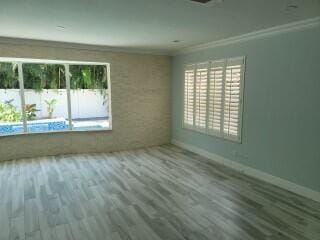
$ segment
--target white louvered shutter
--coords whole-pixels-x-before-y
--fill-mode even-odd
[[[244,58],[235,58],[233,59],[229,59],[226,63],[225,76],[224,93],[224,97],[223,132],[226,138],[230,138],[236,140],[240,140],[240,128],[241,114],[242,106],[241,108],[242,100],[242,86],[244,66]]]
[[[195,89],[195,128],[201,131],[205,131],[206,129],[207,107],[207,93],[208,71],[208,63],[199,63],[201,64],[197,64],[196,75],[195,82],[196,80]]]
[[[215,61],[210,64],[209,72],[208,101],[208,133],[211,133],[216,135],[220,135],[221,129],[222,109],[223,89],[224,69],[225,61]]]
[[[184,126],[187,127],[193,127],[194,123],[194,88],[195,70],[195,66],[193,65],[187,65],[185,69],[185,73],[184,79],[185,77],[184,88]]]
[[[184,98],[184,119],[183,123],[184,127],[194,130],[236,141],[241,141],[242,102],[244,81],[245,61],[245,57],[237,57],[237,58],[187,65],[185,69]]]

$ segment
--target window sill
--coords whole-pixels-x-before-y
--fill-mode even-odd
[[[240,144],[243,142],[240,139],[232,137],[233,136],[225,136],[221,134],[212,132],[209,132],[204,129],[204,130],[197,129],[192,127],[184,126],[182,126],[182,129],[187,130],[198,133],[208,136],[214,137],[218,139],[224,140],[230,142],[232,142]]]
[[[59,134],[63,134],[82,133],[94,133],[101,132],[110,133],[112,132],[112,128],[103,128],[105,129],[101,129],[83,130],[69,130],[57,131],[39,132],[27,132],[19,133],[4,135],[0,135],[0,139],[3,138],[15,137],[20,136],[24,136],[43,135],[48,135]]]

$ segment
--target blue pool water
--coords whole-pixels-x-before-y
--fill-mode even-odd
[[[69,126],[68,121],[62,118],[61,119],[57,119],[55,120],[51,119],[46,121],[47,120],[42,120],[38,121],[30,122],[27,123],[27,131],[30,132],[44,132],[57,131],[61,131],[69,129]],[[22,123],[0,123],[0,136],[3,135],[8,135],[12,134],[23,133],[24,132],[23,125]],[[75,124],[74,126],[73,124],[73,130],[91,130],[104,128],[100,125],[89,125],[87,126]]]
[[[68,128],[68,126],[65,121],[52,121],[48,122],[42,122],[28,123],[27,126],[28,132],[39,132],[56,131],[60,131],[64,130]],[[0,135],[5,135],[9,134],[22,133],[23,131],[23,125],[22,123],[18,123],[16,124],[0,124]]]

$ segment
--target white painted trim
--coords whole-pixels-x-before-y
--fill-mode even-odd
[[[315,201],[320,202],[320,192],[315,191],[297,184],[293,183],[289,181],[272,175],[250,167],[244,165],[234,161],[230,160],[219,155],[215,154],[194,146],[184,143],[172,138],[171,143],[175,145],[193,152],[205,157],[218,163],[224,165],[233,169],[241,172],[249,176],[254,177],[261,180],[272,184],[292,192]]]
[[[210,42],[202,44],[184,48],[180,50],[176,51],[174,55],[189,53],[210,48],[219,47],[228,45],[247,41],[256,39],[275,35],[283,33],[292,32],[310,28],[316,27],[320,25],[320,17],[316,17],[314,18],[308,19],[277,26],[265,29],[252,32],[245,34]]]
[[[112,129],[113,118],[112,117],[112,102],[111,93],[112,95],[111,86],[111,75],[110,71],[111,67],[109,63],[107,66],[107,75],[108,97],[108,107],[109,123],[109,128]]]
[[[22,62],[18,62],[18,75],[20,91],[21,107],[22,118],[23,124],[24,133],[28,132],[27,131],[27,121],[25,107],[26,103],[25,105],[24,85],[24,80],[23,73]]]
[[[71,75],[70,71],[69,64],[64,64],[65,70],[66,87],[67,91],[67,106],[68,114],[69,130],[71,130],[73,129],[72,116],[71,99],[70,86],[70,79]]]

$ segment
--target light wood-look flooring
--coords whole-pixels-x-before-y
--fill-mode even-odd
[[[39,240],[107,240],[136,239],[147,240],[207,240],[237,239],[250,240],[255,239],[320,240],[320,204],[211,162],[200,156],[171,145],[158,147],[104,154],[73,155],[16,160],[0,163],[0,240],[16,239]]]

